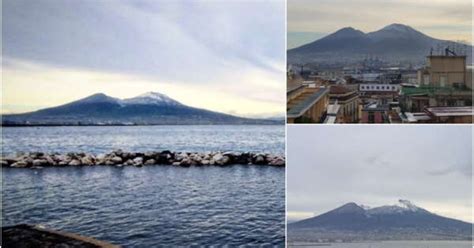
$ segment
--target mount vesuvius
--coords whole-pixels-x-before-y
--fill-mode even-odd
[[[120,99],[108,96],[102,93],[95,94],[85,98],[55,107],[38,110],[33,112],[18,114],[10,114],[2,116],[2,126],[9,126],[50,125],[164,125],[209,124],[280,124],[279,121],[260,119],[245,118],[192,107],[183,104],[163,94],[155,92],[149,92],[133,98],[124,99]]]
[[[429,55],[432,48],[436,51],[438,48],[442,50],[449,46],[452,50],[455,46],[457,51],[461,51],[468,56],[468,64],[471,60],[471,56],[472,46],[456,42],[438,39],[429,36],[409,26],[401,24],[391,24],[377,31],[366,33],[351,27],[346,27],[313,42],[288,50],[287,54],[289,63],[348,63],[362,60],[368,56],[376,56],[386,61],[397,62],[406,62],[415,64],[424,63],[425,57]]]

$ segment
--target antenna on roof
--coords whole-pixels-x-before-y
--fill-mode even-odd
[[[446,49],[445,47],[445,56],[449,56],[449,54],[454,55],[452,56],[457,56],[457,54],[453,51],[449,49],[449,45]]]

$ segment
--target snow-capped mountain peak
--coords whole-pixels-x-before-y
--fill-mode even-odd
[[[142,94],[136,97],[151,98],[160,99],[160,100],[164,98],[170,98],[168,97],[167,96],[163,94],[158,92],[154,92],[150,91],[151,92],[147,92]]]
[[[397,206],[404,208],[411,211],[416,211],[420,209],[419,207],[407,200],[400,199],[398,202]]]
[[[148,92],[135,97],[122,100],[124,104],[146,104],[165,105],[182,105],[178,101],[174,100],[166,95],[161,93],[155,92]]]
[[[427,212],[427,211],[419,207],[407,200],[401,200],[403,199],[399,200],[397,204],[391,205],[387,205],[379,207],[372,208],[367,210],[368,215],[387,214],[392,214],[410,212]]]

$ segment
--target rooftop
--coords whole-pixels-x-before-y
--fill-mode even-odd
[[[365,111],[385,111],[389,110],[389,106],[388,105],[384,105],[376,103],[369,103],[365,105],[362,110]]]
[[[414,95],[426,95],[443,94],[464,93],[471,93],[471,90],[467,88],[442,87],[425,86],[421,86],[419,87],[402,87],[401,94],[409,96]]]
[[[344,86],[340,85],[331,85],[330,88],[330,94],[344,94],[353,92],[353,91]]]
[[[421,112],[405,112],[406,121],[410,122],[427,121],[431,119],[431,118],[427,113]]]
[[[302,115],[322,97],[328,93],[330,89],[324,88],[311,88],[307,87],[302,93],[290,101],[287,106],[287,118],[296,118]]]
[[[336,122],[336,117],[334,116],[327,116],[325,120],[324,121],[325,124],[335,124]]]
[[[474,116],[473,107],[471,106],[466,106],[462,107],[435,107],[425,108],[428,113],[433,115],[437,117],[461,116]]]

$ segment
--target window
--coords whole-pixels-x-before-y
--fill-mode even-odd
[[[443,75],[445,76],[440,76],[440,86],[442,87],[446,87],[447,81],[447,76]]]
[[[429,75],[424,75],[423,78],[423,84],[425,85],[429,85],[430,77]]]

